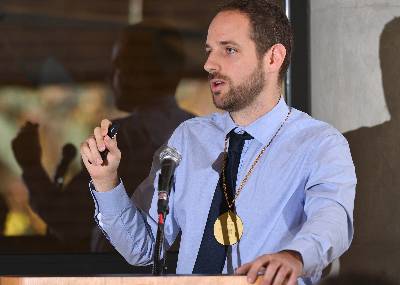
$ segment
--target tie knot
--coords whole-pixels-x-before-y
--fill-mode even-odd
[[[233,129],[232,131],[230,131],[228,135],[229,139],[229,151],[233,151],[241,153],[244,143],[245,140],[249,140],[254,138],[249,134],[246,132],[245,132],[241,134],[235,133]]]

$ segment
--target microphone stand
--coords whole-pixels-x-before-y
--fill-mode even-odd
[[[166,274],[167,269],[166,264],[166,260],[167,258],[166,253],[166,249],[164,243],[165,237],[164,228],[166,217],[169,212],[168,202],[169,200],[168,193],[165,191],[159,191],[158,210],[158,224],[156,238],[154,253],[153,258],[153,268],[152,272],[154,276],[158,276]],[[169,189],[171,189],[173,178],[171,178],[169,185]],[[163,249],[163,261],[161,264],[161,252]],[[159,183],[158,188],[161,189],[160,181],[161,180],[159,175]]]
[[[153,275],[157,276],[162,275],[166,273],[166,252],[164,228],[167,215],[169,211],[168,201],[170,192],[173,184],[174,178],[174,171],[181,159],[181,156],[177,150],[173,148],[167,146],[160,154],[161,173],[159,174],[158,185],[158,198],[157,207],[158,219],[158,223],[155,246],[154,250],[153,263]],[[164,259],[162,265],[160,259],[162,249]]]

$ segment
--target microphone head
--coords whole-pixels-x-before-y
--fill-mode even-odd
[[[63,158],[74,159],[77,153],[77,149],[76,148],[73,144],[69,143],[68,143],[64,145],[62,151],[62,156]]]
[[[160,164],[161,163],[165,160],[172,160],[176,163],[176,167],[180,163],[181,159],[182,158],[180,153],[174,148],[167,146],[161,151],[161,152],[159,156],[160,160]]]

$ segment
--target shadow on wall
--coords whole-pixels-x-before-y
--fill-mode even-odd
[[[355,235],[351,248],[341,259],[341,271],[346,272],[352,271],[384,274],[400,282],[400,274],[398,260],[400,253],[400,175],[399,171],[400,167],[400,17],[396,17],[385,25],[380,38],[379,52],[382,75],[382,81],[386,101],[392,120],[370,128],[364,127],[344,134],[349,142],[358,180],[354,213]]]

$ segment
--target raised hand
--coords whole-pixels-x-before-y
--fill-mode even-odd
[[[12,148],[14,156],[16,160],[22,169],[25,169],[31,167],[36,167],[41,164],[41,159],[42,151],[39,140],[39,133],[38,131],[39,125],[28,121],[20,130],[17,135],[12,141]]]
[[[93,183],[97,191],[102,192],[108,191],[118,185],[118,176],[117,171],[121,158],[121,153],[117,146],[117,143],[115,137],[112,139],[107,135],[108,129],[112,122],[106,119],[105,119],[101,121],[100,127],[96,127],[92,136],[91,136],[81,144],[80,151],[84,164],[93,180]],[[100,153],[107,149],[108,151],[106,158],[103,160]]]

